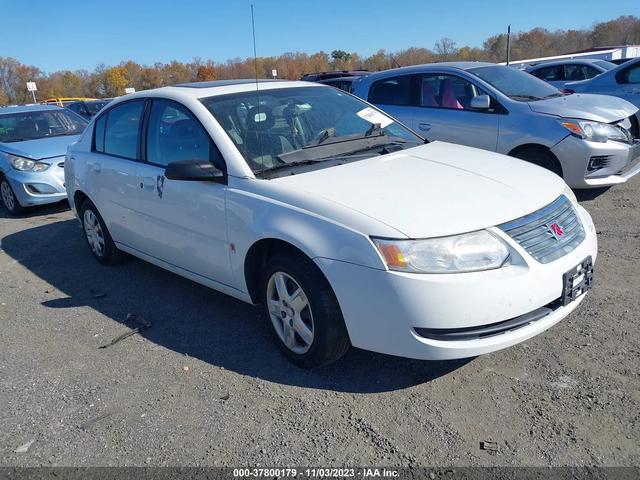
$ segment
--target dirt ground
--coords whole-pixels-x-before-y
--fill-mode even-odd
[[[553,465],[640,465],[640,271],[640,177],[627,184],[579,196],[597,224],[599,245],[594,289],[575,312],[555,327],[523,344],[479,358],[453,362],[420,362],[354,350],[338,363],[318,371],[303,371],[289,364],[278,351],[254,308],[131,257],[116,267],[102,267],[92,259],[73,214],[62,206],[34,210],[28,217],[13,219],[0,209],[0,466],[46,465],[298,466]],[[126,316],[134,312],[152,323],[150,327],[107,348],[98,348],[129,329]],[[497,451],[480,449],[483,441],[497,442]]]

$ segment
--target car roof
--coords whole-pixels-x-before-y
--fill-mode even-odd
[[[186,83],[176,84],[175,87],[192,88],[209,88],[227,86],[232,85],[255,84],[256,82],[260,83],[277,82],[281,82],[285,80],[273,79],[231,79],[229,80],[218,80]]]
[[[494,63],[486,62],[467,61],[465,62],[461,61],[459,62],[442,62],[416,65],[385,70],[373,73],[364,78],[378,77],[381,76],[387,76],[392,73],[401,74],[419,73],[427,69],[431,70],[433,69],[446,68],[462,70],[468,70],[479,67],[492,66],[500,66]]]
[[[60,107],[55,105],[33,104],[27,105],[9,106],[0,108],[0,115],[4,114],[15,113],[19,113],[35,111],[60,110],[64,110]]]
[[[236,93],[256,91],[256,86],[258,91],[265,91],[274,89],[302,87],[332,88],[331,87],[313,82],[280,80],[263,79],[259,79],[257,84],[255,79],[243,79],[241,80],[228,80],[186,83],[142,91],[129,94],[120,97],[114,101],[114,105],[119,102],[142,97],[164,97],[176,99],[184,99],[188,98],[199,99],[220,95]]]
[[[526,66],[527,70],[536,70],[540,68],[544,68],[567,64],[577,64],[590,65],[596,63],[603,62],[607,62],[607,60],[599,59],[562,59],[560,60],[555,60],[553,61],[536,63],[527,67]]]

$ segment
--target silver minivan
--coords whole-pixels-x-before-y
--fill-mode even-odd
[[[565,95],[553,86],[523,71],[495,64],[476,62],[455,62],[421,65],[378,72],[354,81],[353,93],[380,108],[431,141],[437,140],[466,145],[503,153],[535,163],[557,173],[573,188],[590,188],[608,186],[624,182],[640,171],[640,131],[638,123],[638,108],[623,99],[608,96],[583,94]]]

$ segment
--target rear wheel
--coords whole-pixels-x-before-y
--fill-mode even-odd
[[[85,200],[80,209],[82,224],[86,240],[91,252],[98,262],[105,265],[115,264],[120,258],[120,253],[112,239],[103,220],[94,204],[90,200]]]
[[[549,151],[542,147],[533,146],[529,147],[525,147],[514,152],[510,155],[537,165],[551,171],[561,177],[563,177],[562,167],[557,158]]]
[[[15,195],[11,186],[6,178],[2,176],[0,179],[0,196],[2,199],[2,201],[9,213],[9,214],[14,216],[22,214],[26,209],[20,205]]]
[[[303,254],[290,253],[277,255],[268,260],[262,279],[263,311],[270,324],[278,344],[285,355],[294,363],[305,368],[316,368],[336,361],[346,353],[350,346],[348,335],[339,305],[328,282],[315,264]]]

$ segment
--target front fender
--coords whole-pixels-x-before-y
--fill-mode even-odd
[[[253,193],[241,190],[229,189],[227,197],[227,215],[229,243],[233,245],[230,250],[233,286],[248,293],[244,269],[245,258],[252,245],[261,240],[274,239],[289,243],[303,252],[311,259],[325,258],[347,262],[382,270],[386,268],[368,236],[356,230],[304,209]]]
[[[531,144],[539,145],[551,148],[568,136],[570,133],[559,124],[558,117],[544,114],[537,114],[530,111],[524,113],[518,112],[512,112],[508,115],[502,116],[500,120],[500,133],[498,139],[497,152],[507,154],[522,145]]]

